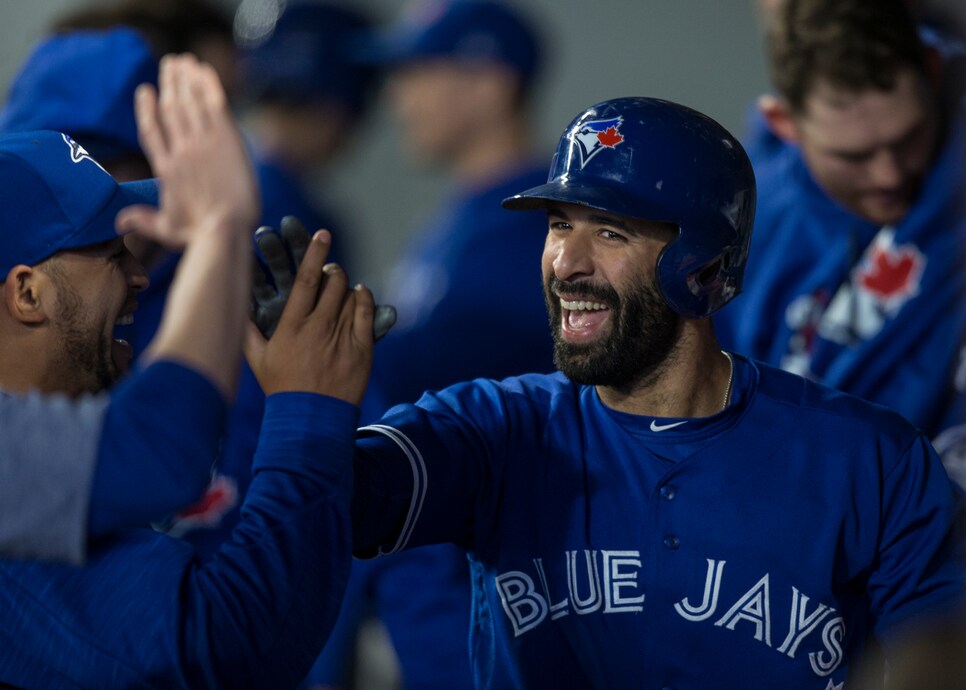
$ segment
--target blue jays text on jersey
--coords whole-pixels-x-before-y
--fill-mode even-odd
[[[841,686],[870,633],[885,639],[905,622],[963,599],[962,567],[948,551],[960,498],[927,440],[895,413],[736,355],[735,400],[726,411],[705,419],[656,420],[617,412],[602,405],[593,387],[574,386],[561,373],[461,384],[390,411],[380,423],[363,429],[357,444],[353,518],[357,555],[369,556],[436,541],[452,541],[469,551],[475,591],[470,649],[479,688],[710,687],[824,688]]]

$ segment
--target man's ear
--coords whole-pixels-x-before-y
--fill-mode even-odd
[[[31,267],[24,265],[17,265],[10,270],[3,285],[4,301],[8,312],[16,320],[26,324],[37,324],[45,322],[48,317],[43,308],[41,297],[42,287],[50,282],[43,280],[42,274]]]
[[[791,110],[787,102],[783,99],[769,94],[759,96],[757,103],[758,108],[768,127],[777,137],[788,143],[798,143],[797,127]]]

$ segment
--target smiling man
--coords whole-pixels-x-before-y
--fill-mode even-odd
[[[899,411],[933,439],[966,420],[955,412],[956,396],[966,393],[962,355],[966,322],[966,128],[961,85],[945,78],[965,56],[950,49],[943,55],[923,39],[903,0],[786,0],[771,19],[767,41],[770,66],[777,95],[760,98],[761,119],[775,139],[752,160],[759,182],[756,235],[743,298],[716,316],[719,339],[727,347]],[[952,471],[952,451],[943,456]]]
[[[104,390],[128,370],[131,357],[129,347],[113,338],[115,324],[130,321],[136,305],[136,293],[148,284],[145,271],[125,247],[124,241],[114,229],[113,217],[126,205],[156,203],[157,193],[154,181],[117,185],[107,173],[79,175],[74,172],[86,168],[98,171],[98,166],[82,147],[65,135],[32,133],[6,139],[3,154],[2,178],[7,189],[21,179],[32,182],[19,188],[27,203],[7,206],[25,211],[19,225],[30,225],[32,232],[3,232],[2,265],[5,310],[0,310],[0,345],[5,355],[0,366],[0,381],[7,392],[24,392],[30,389],[76,395]],[[10,228],[18,225],[16,218],[5,218]]]
[[[474,591],[470,649],[479,688],[827,688],[848,687],[851,670],[871,634],[888,644],[903,627],[963,600],[963,571],[951,554],[958,497],[926,438],[890,411],[719,348],[709,316],[740,293],[754,218],[756,181],[741,145],[713,120],[680,105],[649,98],[623,98],[598,104],[577,116],[561,137],[547,182],[503,201],[510,210],[545,210],[549,222],[541,266],[559,372],[457,384],[391,410],[378,424],[361,429],[355,452],[353,535],[357,557],[371,557],[433,542],[451,542],[468,551]],[[284,322],[273,337],[287,337]]]
[[[315,346],[310,351],[287,352],[282,338],[259,360],[268,371],[263,429],[239,523],[213,557],[204,563],[191,545],[146,528],[105,530],[91,544],[82,567],[0,559],[0,686],[27,688],[294,688],[305,675],[334,622],[350,559],[348,538],[349,461],[333,466],[314,457],[314,444],[351,447],[372,350],[372,297],[365,288],[348,289],[345,273],[332,263],[322,270],[331,237],[319,231],[305,252],[306,280],[314,286],[293,318]],[[169,359],[162,374],[198,392],[199,400],[185,402],[161,385],[147,403],[124,397],[136,416],[163,425],[170,417],[164,406],[184,405],[215,426],[234,390],[251,286],[251,235],[258,216],[258,193],[248,157],[215,71],[192,56],[166,56],[161,64],[158,90],[144,83],[136,93],[138,133],[158,181],[119,184],[66,135],[47,130],[0,136],[0,275],[4,276],[0,338],[0,388],[19,392],[31,389],[78,394],[111,385],[129,367],[130,351],[112,339],[115,324],[129,320],[146,277],[118,235],[134,230],[185,248],[161,326],[145,357]],[[149,423],[118,427],[102,442],[137,449],[167,440],[168,428],[153,434]],[[139,453],[131,452],[133,468],[150,487],[156,468],[141,469]],[[179,443],[161,447],[177,476]],[[313,412],[323,393],[340,397],[325,404],[326,420]],[[318,334],[317,323],[341,325],[333,338]],[[350,351],[358,357],[338,358],[344,368],[330,366],[329,355]],[[200,430],[189,424],[175,430],[185,437]],[[123,489],[125,484],[110,476],[106,483]],[[187,386],[204,377],[205,388]]]

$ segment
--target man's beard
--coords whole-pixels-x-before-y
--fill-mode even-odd
[[[97,321],[87,319],[81,299],[75,294],[62,288],[58,290],[61,298],[56,315],[58,330],[61,342],[64,371],[68,373],[69,386],[73,392],[97,392],[109,388],[117,378],[117,372],[112,361],[110,348],[105,349],[102,335],[98,329],[89,325]]]
[[[655,283],[642,283],[622,298],[611,285],[560,281],[551,275],[545,283],[545,295],[554,343],[554,363],[571,380],[579,384],[609,387],[621,390],[630,390],[636,385],[651,378],[667,360],[675,345],[680,317],[666,305]],[[562,310],[558,293],[580,295],[582,299],[588,299],[605,304],[610,310],[611,333],[594,343],[576,344],[563,340],[561,329]]]

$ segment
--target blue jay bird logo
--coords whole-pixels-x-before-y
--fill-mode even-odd
[[[624,141],[624,137],[619,131],[623,121],[622,117],[618,116],[614,118],[584,122],[580,124],[571,131],[569,138],[576,146],[580,153],[581,162],[580,166],[582,170],[592,158],[605,148],[613,149]]]
[[[72,162],[79,163],[84,160],[89,160],[94,163],[97,167],[106,172],[106,171],[82,146],[67,135],[62,133],[61,136],[70,149],[70,155]]]

